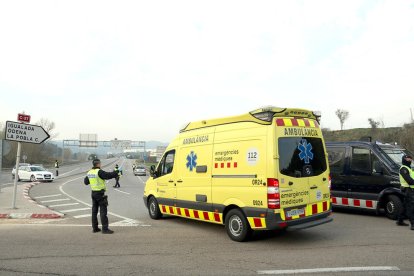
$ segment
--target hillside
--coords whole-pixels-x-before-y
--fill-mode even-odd
[[[326,141],[334,142],[337,141],[344,141],[359,140],[363,137],[371,137],[375,140],[379,140],[383,142],[396,142],[395,140],[402,131],[402,127],[395,127],[391,128],[383,128],[374,130],[371,128],[360,128],[344,130],[331,131],[327,130],[323,130],[324,137]]]
[[[405,147],[412,151],[414,148],[414,129],[413,125],[406,125],[403,127],[379,128],[378,129],[366,128],[362,128],[343,130],[332,131],[324,129],[323,130],[324,137],[326,142],[347,141],[351,141],[360,140],[364,137],[372,137],[372,141],[378,141],[386,143],[396,143]]]

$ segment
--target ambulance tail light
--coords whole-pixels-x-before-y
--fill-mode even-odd
[[[279,182],[277,179],[269,178],[267,180],[267,190],[268,208],[271,209],[280,209],[280,197]]]

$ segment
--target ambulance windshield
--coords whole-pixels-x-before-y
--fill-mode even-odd
[[[327,170],[327,166],[322,139],[318,138],[302,137],[287,137],[285,138],[279,138],[278,142],[279,156],[279,164],[280,172],[284,175],[298,178],[316,176],[323,173]]]

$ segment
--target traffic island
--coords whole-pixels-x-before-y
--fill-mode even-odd
[[[31,183],[19,183],[17,187],[16,202],[17,209],[11,208],[12,204],[13,190],[13,186],[2,188],[0,195],[0,219],[59,219],[64,217],[64,214],[59,213],[39,204],[29,196],[29,192],[32,187],[41,183],[37,182],[33,182]]]

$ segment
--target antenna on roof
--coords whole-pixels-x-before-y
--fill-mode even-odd
[[[411,119],[411,123],[413,123],[414,121],[412,108],[410,108]]]

